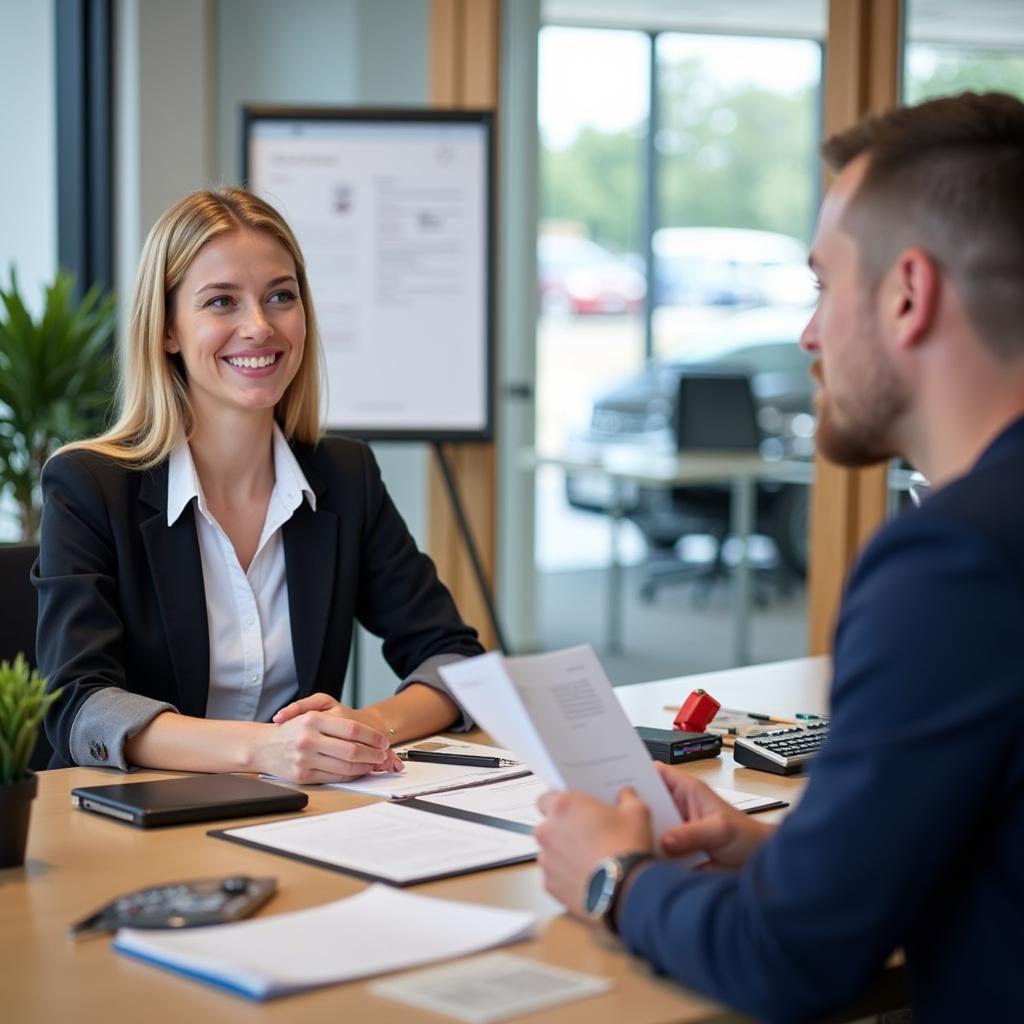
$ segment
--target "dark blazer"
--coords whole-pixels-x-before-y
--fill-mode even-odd
[[[970,472],[884,527],[861,556],[844,597],[835,641],[831,735],[815,760],[802,802],[740,873],[700,873],[662,862],[642,871],[626,900],[620,922],[625,942],[657,968],[762,1020],[785,1021],[820,1019],[827,1011],[855,998],[898,946],[906,951],[910,999],[917,1022],[1002,1019],[1020,1012],[1019,962],[1024,935],[1024,419],[998,437]]]
[[[188,512],[167,526],[167,463],[148,471],[133,470],[89,452],[75,451],[58,455],[48,462],[41,477],[44,500],[39,559],[32,576],[39,595],[37,659],[50,688],[63,687],[63,693],[46,718],[46,732],[55,752],[51,767],[70,765],[69,738],[72,724],[83,702],[100,687],[117,687],[174,705],[183,715],[205,715],[210,671],[209,639],[202,568],[194,516]],[[419,551],[388,494],[370,448],[361,442],[329,437],[316,446],[294,445],[294,453],[317,499],[315,513],[305,499],[282,529],[292,636],[299,698],[320,691],[341,697],[355,620],[383,639],[383,654],[397,675],[404,678],[427,659],[440,654],[476,655],[482,651],[474,630],[463,623],[431,560]]]

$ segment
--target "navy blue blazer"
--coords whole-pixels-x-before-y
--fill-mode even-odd
[[[44,502],[39,559],[32,573],[39,597],[37,661],[50,689],[63,686],[63,693],[47,714],[46,731],[55,753],[50,768],[72,764],[68,737],[79,708],[99,687],[117,687],[174,705],[183,715],[205,716],[210,672],[209,637],[200,553],[194,517],[186,514],[167,526],[167,462],[149,471],[134,471],[91,452],[62,453],[46,464],[42,479]],[[439,582],[432,560],[420,552],[386,490],[371,450],[362,442],[328,437],[315,446],[293,445],[294,453],[316,497],[315,513],[305,500],[282,528],[291,629],[300,698],[318,691],[341,697],[355,621],[384,639],[383,656],[402,679],[428,659],[441,654],[472,656],[483,652],[474,631],[461,620],[448,590]]]
[[[815,760],[805,795],[774,836],[739,874],[694,873],[663,861],[641,872],[623,907],[621,929],[625,942],[666,974],[761,1019],[787,1021],[812,1019],[852,999],[868,985],[897,946],[906,950],[908,982],[916,1021],[965,1021],[1020,1013],[1019,961],[1024,944],[1024,425],[1021,419],[997,438],[970,472],[883,528],[860,558],[844,596],[835,641],[831,736]]]

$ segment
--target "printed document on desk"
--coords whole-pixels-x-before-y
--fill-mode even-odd
[[[306,910],[213,927],[174,931],[120,929],[114,944],[116,950],[258,1000],[264,1000],[312,988],[450,959],[529,937],[537,924],[533,914],[411,894],[377,884],[352,897]]]
[[[581,791],[612,805],[622,787],[631,786],[650,808],[656,835],[682,820],[641,739],[630,724],[593,650],[586,645],[554,653],[507,659],[498,651],[440,667],[440,673],[451,691],[478,724],[525,763],[551,789]]]
[[[528,775],[528,767],[521,764],[496,768],[452,765],[420,761],[405,761],[403,772],[374,772],[348,782],[325,784],[322,788],[343,790],[392,799],[400,799],[470,787]],[[445,737],[436,736],[394,749],[399,753],[413,746],[422,746],[430,743],[443,744],[444,750],[474,756],[490,756],[513,761],[515,756],[504,749],[463,741],[453,741]]]
[[[392,802],[378,802],[361,808],[213,831],[209,835],[298,859],[307,863],[349,873],[365,879],[404,886],[532,860],[538,851],[532,835],[441,815]]]
[[[410,806],[431,810],[487,824],[502,826],[514,825],[525,831],[531,831],[543,820],[536,801],[550,788],[534,775],[523,777],[472,789],[426,795],[411,802]],[[711,787],[719,796],[738,809],[750,814],[787,806],[786,801],[719,787]]]

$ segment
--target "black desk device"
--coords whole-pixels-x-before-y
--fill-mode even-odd
[[[240,876],[200,879],[151,887],[122,895],[73,925],[69,930],[73,937],[90,934],[114,932],[121,927],[164,929],[203,926],[236,921],[251,915],[276,892],[276,879],[269,877]]]
[[[142,828],[300,810],[308,804],[308,796],[302,792],[249,777],[226,774],[205,774],[178,778],[74,788],[71,793],[73,800],[80,809],[112,817]]]
[[[720,735],[709,733],[697,733],[637,726],[636,731],[644,742],[652,758],[670,764],[674,764],[699,759],[716,757],[721,753],[722,741]]]
[[[769,727],[758,732],[736,737],[733,749],[734,761],[742,766],[775,774],[788,775],[800,772],[824,743],[828,734],[828,719],[798,725]]]

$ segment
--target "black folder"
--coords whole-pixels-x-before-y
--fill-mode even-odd
[[[303,792],[248,777],[225,774],[205,774],[177,778],[74,788],[71,794],[80,809],[108,816],[143,828],[301,810],[308,802],[308,796]]]

